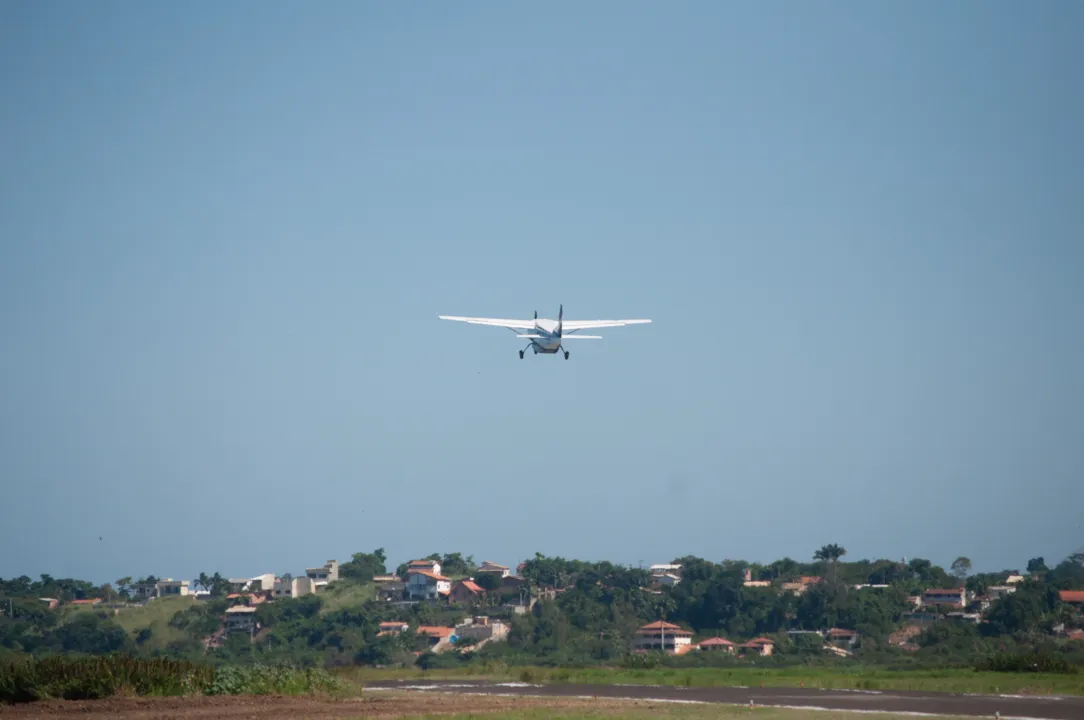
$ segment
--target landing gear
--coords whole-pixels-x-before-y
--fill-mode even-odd
[[[565,350],[564,353],[564,357],[567,361],[569,358],[569,351]]]
[[[519,358],[522,359],[524,358],[524,354],[525,352],[524,350],[520,350],[519,353]]]

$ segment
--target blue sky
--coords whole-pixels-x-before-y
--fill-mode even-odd
[[[0,576],[51,574],[107,581],[124,575],[287,572],[383,546],[394,561],[455,550],[511,565],[535,552],[630,563],[664,562],[682,554],[767,561],[836,541],[857,557],[971,557],[978,569],[1021,567],[1035,554],[1053,562],[1084,545],[1084,133],[1080,3],[645,3],[292,3],[249,1],[184,4],[2,2],[0,11],[0,325]],[[571,359],[515,355],[521,344],[508,331],[440,322],[436,315],[553,316],[562,302],[568,318],[652,317],[653,325],[605,331],[606,340],[573,345]]]

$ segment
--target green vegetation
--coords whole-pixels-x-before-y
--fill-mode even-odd
[[[322,670],[264,666],[214,668],[209,666],[161,658],[149,660],[114,655],[99,657],[70,658],[55,656],[39,660],[24,660],[0,665],[0,702],[27,702],[45,699],[98,699],[120,695],[157,696],[183,695],[290,694],[336,693],[345,690],[344,682]]]

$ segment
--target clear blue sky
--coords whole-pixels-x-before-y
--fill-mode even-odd
[[[685,554],[766,561],[840,542],[852,557],[971,557],[978,569],[1021,567],[1035,554],[1054,562],[1084,544],[1084,105],[1084,3],[563,2],[538,4],[321,2],[55,3],[4,0],[0,19],[0,573],[114,579],[122,575],[286,572],[382,546],[395,561],[455,550],[511,565],[535,552],[630,563],[664,562]],[[652,317],[654,325],[605,331],[606,340],[575,344],[571,358],[516,356],[521,343],[505,330],[440,322],[436,315],[553,316],[562,302],[569,318]]]

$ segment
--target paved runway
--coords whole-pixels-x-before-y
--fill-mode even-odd
[[[404,690],[488,694],[505,694],[558,697],[590,697],[733,704],[766,706],[872,712],[888,712],[987,717],[993,718],[999,713],[1002,720],[1013,718],[1030,718],[1038,720],[1084,720],[1084,698],[1065,696],[972,695],[895,691],[824,690],[788,688],[690,687],[661,686],[500,683],[477,681],[435,681],[431,683],[412,681],[387,681],[366,684],[366,689]]]

